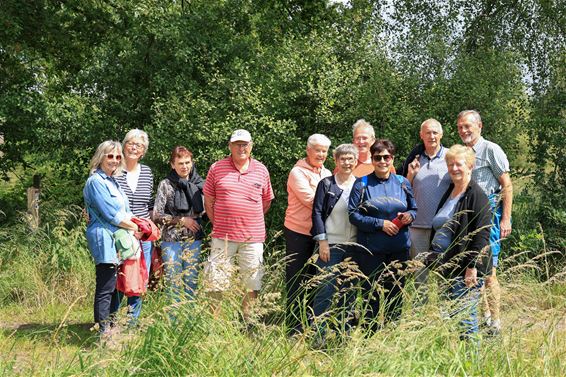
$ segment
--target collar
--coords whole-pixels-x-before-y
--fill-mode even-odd
[[[108,179],[112,180],[115,178],[112,176],[108,176],[101,168],[97,168],[96,172],[94,172],[98,174],[104,179]]]
[[[233,158],[232,160],[232,156],[228,156],[228,158],[232,167],[241,174],[247,174],[247,173],[252,171],[254,166],[254,161],[250,156],[247,169],[243,172],[238,169],[235,164]]]
[[[443,154],[445,149],[443,145],[441,143],[440,148],[436,155],[434,155],[431,159],[426,153],[426,149],[424,150],[423,155],[423,156],[429,160],[434,160],[434,159],[442,157]]]
[[[381,178],[376,175],[374,171],[373,175],[376,179],[378,183],[384,183],[390,180],[392,176],[393,173],[389,173],[389,176],[386,178]]]
[[[478,140],[472,148],[474,151],[475,152],[477,153],[479,149],[481,149],[484,143],[485,143],[485,139],[480,135],[480,138],[479,136]]]

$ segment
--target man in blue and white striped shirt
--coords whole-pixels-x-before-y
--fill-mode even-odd
[[[493,274],[485,279],[487,304],[483,311],[491,333],[495,334],[499,333],[501,327],[500,314],[500,287],[496,275],[496,270],[500,249],[500,240],[507,237],[512,231],[511,219],[513,192],[512,183],[509,172],[509,163],[506,155],[500,146],[484,139],[481,135],[483,124],[479,113],[474,110],[464,110],[458,114],[457,120],[458,132],[464,144],[472,148],[476,154],[476,163],[472,173],[472,177],[489,197],[493,213],[490,237],[490,244],[493,257]]]

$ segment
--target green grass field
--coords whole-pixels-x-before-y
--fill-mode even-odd
[[[566,376],[566,286],[559,273],[541,280],[539,271],[526,261],[502,267],[500,278],[503,288],[503,331],[499,337],[481,337],[477,342],[460,340],[457,319],[443,319],[442,313],[448,304],[440,298],[432,285],[429,304],[417,306],[409,286],[406,290],[403,316],[400,322],[388,325],[369,338],[359,328],[345,336],[330,336],[325,349],[313,347],[313,333],[308,331],[302,336],[287,337],[280,320],[283,312],[281,292],[283,270],[282,251],[271,245],[267,252],[269,267],[262,296],[254,310],[256,321],[252,331],[246,330],[240,319],[238,291],[225,298],[221,316],[212,316],[208,297],[202,293],[197,300],[170,306],[163,292],[151,292],[146,296],[139,328],[134,331],[124,328],[113,348],[100,346],[92,327],[92,295],[94,288],[94,272],[80,227],[67,227],[73,216],[61,212],[58,223],[31,233],[24,224],[0,232],[0,367],[0,375],[100,375],[247,376],[287,375],[362,376],[465,376],[469,375],[528,376]],[[168,319],[172,310],[178,315],[174,324]]]

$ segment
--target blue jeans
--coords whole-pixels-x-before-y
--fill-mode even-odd
[[[503,207],[499,200],[499,194],[489,194],[489,199],[492,215],[492,222],[490,230],[490,239],[489,237],[491,251],[492,253],[493,267],[498,267],[498,262],[501,246],[500,242],[501,238],[501,234],[500,225],[502,214]]]
[[[460,323],[464,333],[467,336],[477,334],[479,331],[479,327],[477,310],[480,299],[480,290],[483,285],[483,279],[478,279],[478,283],[475,287],[467,288],[462,277],[457,277],[451,284],[448,295],[451,300],[456,301],[456,304],[450,313],[450,317],[461,316],[462,318]]]
[[[330,276],[328,276],[326,280],[321,282],[314,299],[313,306],[314,315],[318,317],[327,311],[331,304],[333,297],[339,289],[336,283],[338,272],[337,270]],[[327,274],[332,271],[332,267],[340,263],[344,260],[345,252],[344,247],[337,245],[330,245],[330,258],[328,262],[324,262],[319,257],[315,264],[323,270],[322,274]]]
[[[128,310],[128,314],[131,318],[130,324],[132,325],[135,324],[140,315],[142,306],[142,297],[138,296],[132,296],[127,298]],[[152,250],[153,246],[151,241],[141,241],[141,244],[148,273],[149,273],[151,262],[151,258]],[[123,293],[116,290],[115,294],[116,296],[112,302],[111,315],[118,311],[122,300],[124,295]]]
[[[180,301],[181,297],[181,288],[184,287],[184,294],[189,298],[194,297],[197,288],[198,278],[198,268],[201,246],[201,240],[196,240],[192,242],[162,242],[161,246],[164,265],[166,284],[166,290],[170,298],[175,301]]]

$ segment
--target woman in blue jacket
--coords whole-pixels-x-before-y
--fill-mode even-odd
[[[116,287],[118,266],[120,262],[112,236],[115,231],[121,228],[138,232],[138,226],[131,221],[132,215],[129,209],[128,199],[115,180],[115,176],[121,173],[122,147],[118,141],[105,141],[99,145],[89,165],[90,174],[83,191],[84,198],[90,220],[86,230],[86,235],[88,246],[96,266],[96,284],[94,302],[94,321],[99,324],[100,335],[104,339],[110,338],[111,324],[110,313],[111,301],[118,299],[115,293]]]
[[[358,228],[357,241],[360,246],[353,258],[366,278],[362,284],[362,291],[367,300],[367,310],[364,317],[371,332],[379,328],[376,318],[382,304],[385,314],[385,320],[391,320],[399,317],[402,303],[401,291],[404,285],[404,278],[400,270],[400,263],[406,262],[409,258],[410,239],[407,225],[411,223],[415,217],[417,208],[410,183],[406,178],[389,172],[394,161],[395,147],[392,142],[386,139],[379,139],[370,148],[374,172],[355,181],[349,200],[349,221]],[[375,286],[383,288],[384,302],[380,302],[381,290]]]

